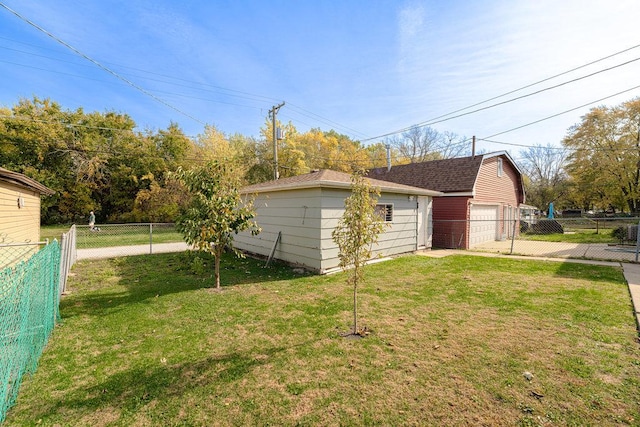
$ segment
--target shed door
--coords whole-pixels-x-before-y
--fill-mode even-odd
[[[433,225],[432,214],[432,198],[425,196],[419,196],[418,199],[417,226],[417,244],[419,249],[432,248]]]
[[[418,199],[417,224],[417,244],[418,248],[426,248],[427,232],[427,197],[419,196]]]
[[[470,211],[470,220],[469,243],[469,247],[473,247],[484,242],[496,240],[497,236],[498,208],[497,206],[478,205],[472,205]]]

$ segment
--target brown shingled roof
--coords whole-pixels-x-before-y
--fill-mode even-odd
[[[474,157],[468,157],[447,159],[393,166],[388,172],[386,168],[374,168],[366,175],[372,178],[388,181],[399,182],[408,185],[424,188],[428,188],[443,192],[471,192],[473,188],[483,160],[482,154]]]
[[[351,175],[347,173],[325,169],[301,175],[269,181],[244,187],[241,191],[244,194],[307,188],[321,187],[340,188],[350,188],[351,184]],[[415,187],[397,183],[368,178],[371,186],[380,188],[381,191],[398,192],[407,194],[426,195],[436,196],[441,194],[439,192],[428,189]]]
[[[4,168],[0,167],[0,181],[4,181],[39,192],[41,194],[50,195],[55,194],[55,191],[50,189],[42,184],[22,174],[8,170]]]

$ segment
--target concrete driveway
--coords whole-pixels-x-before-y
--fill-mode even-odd
[[[557,242],[547,242],[523,240],[515,240],[513,246],[513,254],[552,258],[567,258],[630,262],[635,261],[635,247],[631,246],[610,246],[607,244],[585,244]],[[486,242],[472,248],[471,251],[491,252],[505,254],[511,254],[511,240],[497,241]]]

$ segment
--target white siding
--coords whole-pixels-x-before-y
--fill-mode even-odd
[[[338,249],[332,238],[332,233],[344,212],[344,201],[351,193],[348,189],[314,188],[296,190],[278,191],[258,194],[254,202],[257,215],[255,219],[263,231],[255,237],[246,232],[235,235],[235,247],[245,251],[265,256],[269,256],[279,231],[282,239],[276,248],[274,257],[287,262],[304,266],[322,273],[339,267]],[[405,194],[383,193],[377,202],[394,205],[393,220],[383,234],[379,235],[378,244],[373,247],[373,256],[390,256],[415,251],[417,247],[417,198]],[[429,248],[431,243],[431,198],[428,196],[427,226],[428,233],[427,240]]]
[[[261,233],[256,236],[243,232],[235,236],[235,247],[248,252],[266,256],[270,254],[277,236],[281,231],[281,239],[274,254],[275,258],[291,263],[300,264],[315,270],[321,270],[321,253],[319,245],[319,229],[321,221],[320,207],[321,203],[321,195],[320,188],[313,189],[291,190],[258,194],[254,202],[257,214],[255,220],[262,229]]]
[[[394,204],[393,221],[383,234],[379,235],[378,244],[373,247],[373,256],[388,256],[415,251],[417,247],[417,200],[409,200],[409,196],[404,194],[382,193],[377,203]],[[323,217],[321,233],[322,261],[322,271],[330,270],[337,267],[339,262],[338,255],[339,251],[332,239],[331,235],[344,211],[344,199],[350,195],[350,191],[334,189],[323,189],[322,194]]]

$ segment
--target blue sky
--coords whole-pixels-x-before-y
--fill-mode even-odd
[[[51,98],[70,110],[81,106],[87,111],[116,111],[130,114],[142,130],[164,128],[173,120],[189,135],[201,134],[204,123],[214,125],[224,132],[258,136],[270,108],[285,100],[279,119],[292,122],[301,132],[313,127],[337,130],[356,139],[378,141],[380,136],[444,115],[627,49],[624,53],[474,108],[480,108],[598,72],[598,74],[522,99],[432,125],[435,129],[504,143],[478,142],[479,149],[488,151],[506,149],[516,155],[522,148],[515,145],[558,144],[571,126],[593,105],[614,105],[640,95],[640,77],[640,32],[638,25],[640,2],[636,0],[382,1],[146,1],[0,0],[3,4],[134,84],[135,88],[93,64],[6,10],[0,7],[0,105],[10,107],[22,97]],[[608,99],[519,130],[488,137],[604,98]]]

